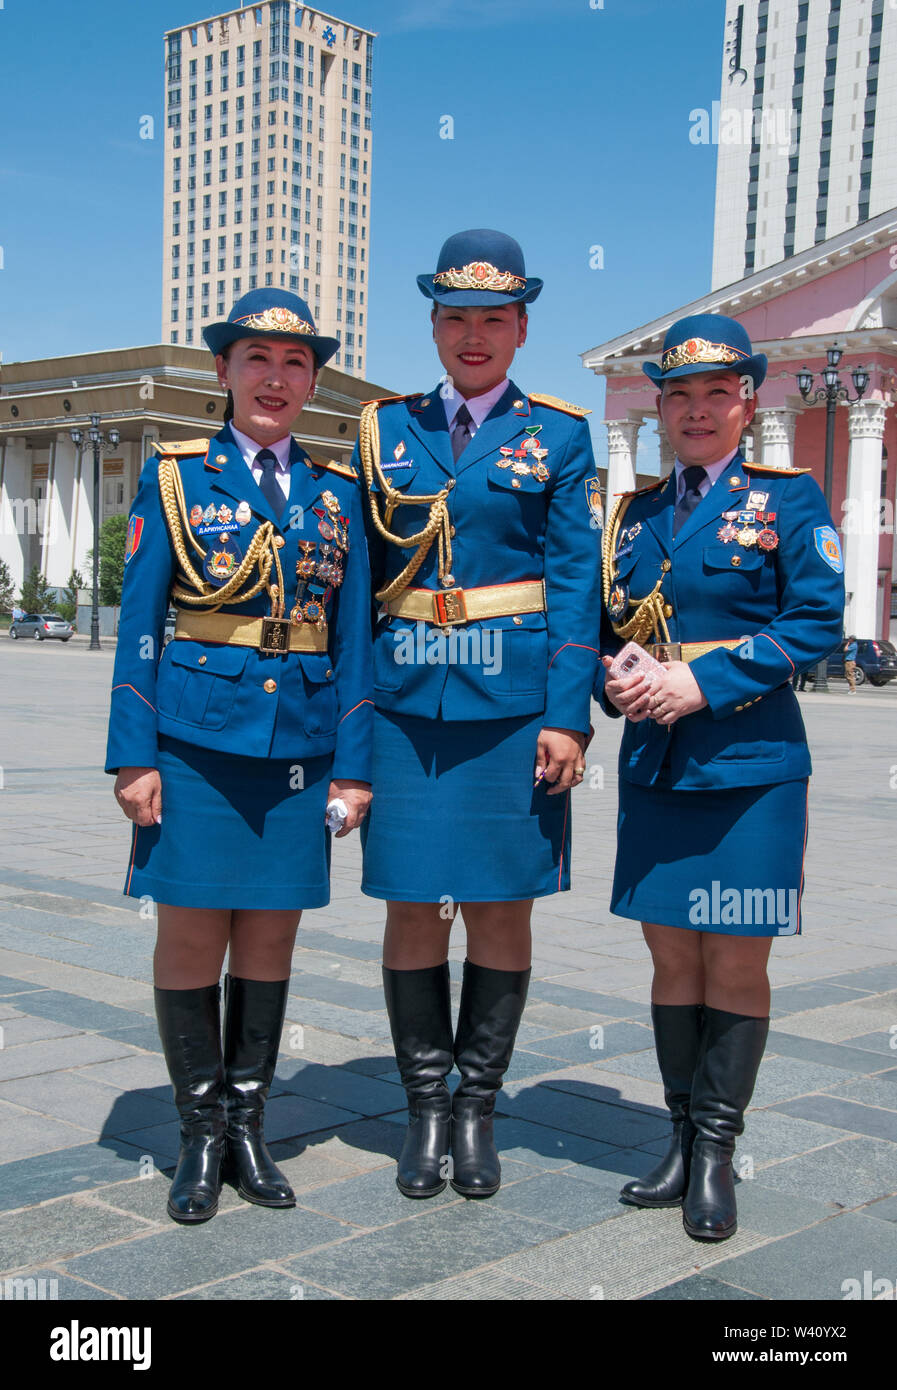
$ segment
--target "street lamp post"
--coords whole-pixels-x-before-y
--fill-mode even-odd
[[[99,638],[99,540],[100,518],[100,460],[103,450],[117,447],[121,436],[117,429],[111,427],[107,437],[100,431],[100,414],[91,414],[87,436],[93,450],[93,558],[91,634],[89,651],[101,650]],[[84,432],[78,427],[71,430],[71,439],[79,450],[84,447]]]
[[[824,475],[824,496],[830,513],[832,508],[835,414],[839,399],[849,403],[861,399],[869,385],[870,375],[862,366],[855,367],[851,373],[857,396],[851,398],[848,388],[841,383],[838,369],[843,353],[837,346],[827,349],[827,365],[822,373],[824,385],[813,390],[813,375],[805,366],[797,374],[797,382],[802,398],[810,405],[825,401],[826,408],[825,462]],[[827,657],[818,663],[814,673],[814,691],[828,694]]]

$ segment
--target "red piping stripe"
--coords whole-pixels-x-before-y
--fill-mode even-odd
[[[785,657],[791,667],[792,674],[795,672],[796,668],[793,662],[789,656],[770,635],[762,631],[758,636],[767,638]]]
[[[131,857],[130,858],[128,874],[125,889],[125,896],[129,893],[134,866],[136,851],[137,835],[139,827],[135,821],[133,829]]]
[[[549,663],[549,669],[558,655],[565,649],[569,647],[580,649],[589,650],[599,654],[599,650],[586,644],[573,643],[569,642],[562,645],[553,655]]]
[[[801,907],[805,878],[805,857],[808,834],[808,812],[809,790],[809,781],[808,779],[805,807],[805,828],[802,853],[801,880],[798,899],[798,929],[796,934],[802,934],[801,915]]]
[[[147,703],[149,708],[156,712],[155,707],[134,687],[128,683],[124,683],[113,687],[112,693],[119,689],[129,689],[139,697],[142,700]]]
[[[558,891],[560,891],[562,879],[564,858],[564,846],[566,842],[566,834],[570,805],[570,799],[571,793],[569,789],[566,794],[567,800],[566,800],[564,824],[562,836],[558,878]]]
[[[365,699],[359,702],[340,719],[340,723],[344,721],[348,716],[363,705],[365,704],[369,704],[373,705],[374,702],[370,699]]]

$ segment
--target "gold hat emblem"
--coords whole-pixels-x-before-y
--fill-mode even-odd
[[[526,280],[506,271],[501,271],[491,263],[479,261],[469,263],[461,269],[454,268],[434,274],[433,283],[448,289],[465,289],[488,290],[496,292],[505,292],[523,290],[526,286]]]
[[[725,365],[749,359],[749,354],[724,344],[713,343],[699,338],[692,338],[670,349],[663,354],[661,368],[664,373],[681,366],[703,363],[715,365]]]
[[[284,332],[293,334],[314,335],[316,331],[313,325],[285,307],[278,306],[269,308],[260,314],[254,314],[235,319],[234,323],[243,325],[248,328],[266,332]]]

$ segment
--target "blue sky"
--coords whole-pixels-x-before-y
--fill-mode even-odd
[[[596,454],[604,462],[603,383],[582,368],[577,354],[710,289],[716,149],[689,142],[689,112],[719,99],[724,0],[603,0],[449,0],[348,0],[324,8],[375,31],[371,257],[367,378],[394,391],[430,388],[440,373],[415,275],[434,268],[442,239],[464,227],[494,226],[515,234],[524,247],[528,271],[546,282],[530,316],[530,337],[512,370],[522,388],[550,392],[594,409]],[[0,178],[0,351],[5,362],[160,341],[163,120],[162,33],[230,8],[181,0],[3,0],[0,17],[2,63]],[[140,118],[154,116],[156,139],[138,139]],[[441,117],[453,117],[454,139],[440,139]]]

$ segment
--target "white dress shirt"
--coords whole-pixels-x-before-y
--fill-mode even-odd
[[[456,415],[462,404],[466,404],[472,418],[468,428],[472,437],[482,425],[484,421],[508,387],[508,379],[506,378],[487,392],[467,400],[454,387],[451,394],[443,398],[449,432],[451,433]]]
[[[699,485],[699,490],[702,498],[705,497],[722,473],[739,451],[737,447],[721,460],[700,466],[704,467],[706,476]],[[684,470],[686,466],[676,457],[675,464],[677,487],[676,494],[677,502],[681,500],[685,493]]]
[[[230,428],[238,448],[251,472],[255,482],[259,484],[263,475],[262,465],[254,463],[256,456],[264,448],[268,448],[275,454],[277,461],[275,477],[286,500],[290,498],[290,458],[292,439],[290,433],[269,446],[262,446],[236,428],[231,420]]]

